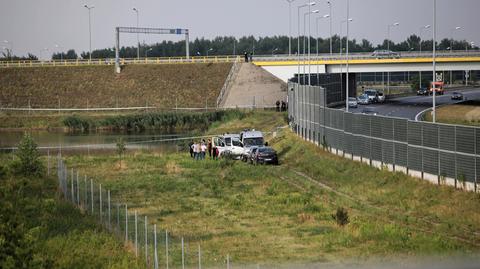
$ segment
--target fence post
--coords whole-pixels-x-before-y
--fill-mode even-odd
[[[227,269],[230,269],[230,258],[228,253],[227,256]]]
[[[107,197],[108,201],[108,227],[111,232],[111,203],[110,194],[110,190],[108,190],[107,193],[108,199]]]
[[[454,160],[455,168],[455,178],[454,185],[456,190],[457,188],[457,129],[455,125],[454,128],[454,136],[455,156]]]
[[[126,203],[125,206],[125,216],[126,214],[125,219],[125,243],[129,242],[128,241],[128,207]]]
[[[73,184],[74,180],[74,172],[72,167],[71,172],[71,200],[73,204],[74,200],[74,182]]]
[[[77,186],[77,203],[79,207],[80,205],[80,189],[79,185],[80,187],[79,182],[79,171],[77,170],[76,182]]]
[[[146,266],[148,269],[148,263],[149,265],[148,260],[148,231],[147,216],[144,217],[145,221],[145,254]]]
[[[100,224],[102,221],[102,212],[103,214],[102,209],[102,186],[103,185],[99,184],[99,210]]]
[[[138,256],[138,217],[136,209],[135,211],[135,254],[137,258]]]
[[[91,212],[93,216],[94,210],[94,200],[93,195],[94,195],[93,191],[94,193],[93,184],[93,179],[90,179],[91,191]]]
[[[201,269],[201,248],[199,243],[198,246],[198,269]]]
[[[185,269],[185,263],[184,248],[184,239],[182,236],[181,241],[181,247],[182,263],[182,269]]]
[[[154,268],[157,269],[158,269],[158,263],[157,246],[157,239],[156,224],[154,224]]]
[[[169,231],[165,230],[165,239],[166,255],[166,269],[169,269],[169,259],[168,244],[168,232]]]

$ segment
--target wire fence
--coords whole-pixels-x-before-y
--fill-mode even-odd
[[[93,217],[107,230],[114,234],[118,239],[123,241],[127,249],[134,253],[139,263],[144,264],[146,268],[200,268],[204,267],[231,268],[231,259],[229,254],[225,254],[221,251],[214,251],[202,249],[202,241],[209,236],[192,234],[179,235],[168,230],[164,230],[156,224],[157,220],[154,216],[142,214],[142,209],[133,204],[128,204],[115,196],[112,191],[90,177],[80,174],[79,170],[67,167],[63,159],[58,154],[57,163],[57,173],[59,189],[64,198],[85,213]],[[48,159],[48,175],[51,171],[51,159],[49,154]]]
[[[326,108],[323,104],[323,97],[325,89],[321,87],[294,84],[289,87],[289,104],[288,111],[291,127],[302,138],[322,146],[338,155],[367,163],[372,166],[385,167],[393,171],[401,171],[413,176],[428,180],[437,184],[445,184],[463,188],[468,190],[477,191],[478,177],[480,173],[480,128],[466,126],[414,121],[407,119],[347,112],[337,109]]]

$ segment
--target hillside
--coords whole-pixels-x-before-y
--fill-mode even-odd
[[[155,106],[161,108],[173,108],[178,101],[178,107],[205,107],[205,98],[209,106],[214,106],[220,90],[231,67],[231,63],[218,63],[214,64],[133,65],[126,66],[120,75],[115,75],[112,66],[100,66],[17,68],[8,68],[0,69],[0,107],[28,107],[30,101],[31,108],[67,108],[106,107]]]

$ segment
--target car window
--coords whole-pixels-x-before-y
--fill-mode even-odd
[[[243,145],[240,141],[236,140],[233,140],[232,142],[233,146],[242,147],[243,147]]]

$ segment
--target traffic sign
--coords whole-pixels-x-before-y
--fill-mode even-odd
[[[465,78],[468,79],[470,75],[469,74],[470,71],[469,70],[465,70]]]
[[[436,73],[436,82],[442,82],[443,80],[443,73]]]

